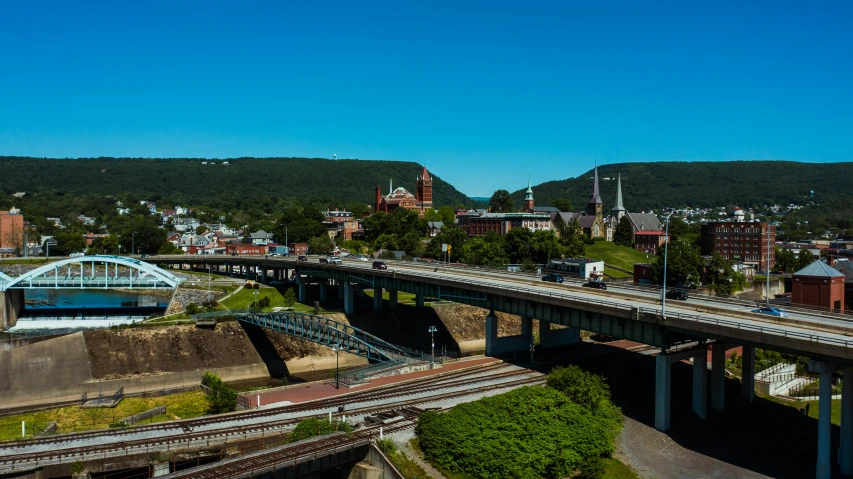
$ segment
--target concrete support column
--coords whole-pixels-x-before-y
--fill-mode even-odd
[[[842,475],[849,476],[853,475],[853,367],[848,366],[842,370],[841,426],[840,427],[840,465]]]
[[[364,298],[365,296],[365,292],[363,288],[359,288],[357,291],[357,293],[359,298]]]
[[[338,291],[338,298],[340,299],[344,299],[345,295],[345,288],[344,284],[339,284],[337,285]]]
[[[354,314],[354,286],[347,283],[344,287],[344,310],[345,314]]]
[[[742,366],[742,394],[749,402],[753,402],[754,398],[754,368],[755,356],[754,347],[743,345]]]
[[[302,303],[306,301],[307,294],[306,289],[306,285],[303,278],[300,277],[298,280],[298,301]]]
[[[700,353],[693,357],[693,384],[692,409],[701,419],[706,419],[707,413],[707,350],[703,349]]]
[[[667,431],[670,427],[670,416],[671,364],[669,355],[664,353],[656,355],[656,363],[655,368],[656,372],[655,383],[655,428],[660,431]]]
[[[25,297],[24,290],[20,289],[11,289],[4,291],[0,291],[0,327],[5,328],[10,328],[16,325],[18,317],[23,313],[25,305]]]
[[[526,343],[530,344],[533,340],[532,331],[532,317],[522,316],[521,319],[521,335],[524,339]]]
[[[263,267],[261,271],[261,282],[265,284],[267,284],[267,272],[266,267]]]
[[[389,290],[389,309],[392,310],[396,310],[398,306],[398,291],[394,290]]]
[[[831,397],[831,387],[832,373],[835,367],[832,363],[816,361],[811,361],[810,366],[811,371],[820,372],[819,389],[818,441],[818,449],[816,469],[816,479],[831,479],[831,465],[830,461],[831,451],[831,410],[832,406]]]
[[[319,286],[320,301],[326,301],[327,299],[327,286],[326,281],[320,281]]]
[[[382,309],[383,298],[382,296],[383,292],[383,288],[374,288],[373,293],[373,307],[374,311],[381,311]]]
[[[424,296],[420,294],[417,294],[416,297],[416,306],[419,307],[424,307]]]
[[[569,327],[555,330],[551,330],[551,322],[542,320],[539,320],[539,345],[543,348],[547,348],[580,343],[580,329]]]
[[[723,411],[725,402],[725,352],[726,348],[724,344],[716,343],[712,346],[712,367],[711,390],[711,408],[719,412]]]
[[[233,266],[230,264],[229,263],[226,267],[227,274],[230,278],[233,274]]]
[[[488,357],[497,353],[498,325],[498,319],[494,312],[490,311],[486,318],[486,354]],[[417,297],[422,298],[422,295]]]

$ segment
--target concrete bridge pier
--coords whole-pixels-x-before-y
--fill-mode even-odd
[[[345,296],[345,286],[342,282],[337,285],[338,293],[338,299],[344,300]]]
[[[268,283],[267,278],[267,271],[266,267],[262,267],[261,272],[261,282],[265,284],[267,284]]]
[[[671,355],[662,352],[656,356],[655,372],[656,370],[655,389],[655,428],[660,431],[666,431],[670,428],[671,404],[671,364],[673,360]]]
[[[842,475],[849,476],[853,476],[853,367],[849,366],[842,369],[842,387],[841,410],[840,441],[840,467]]]
[[[754,399],[754,384],[755,370],[754,366],[755,360],[755,352],[754,347],[745,345],[742,348],[743,353],[742,360],[742,395],[751,403]]]
[[[21,289],[8,289],[10,290],[0,291],[0,328],[10,328],[16,325],[18,317],[23,313],[25,305],[24,291]]]
[[[319,292],[320,300],[322,301],[326,301],[327,299],[327,284],[325,280],[323,280],[319,282]]]
[[[346,284],[344,287],[344,310],[345,314],[354,314],[354,285]]]
[[[811,361],[809,367],[811,370],[820,374],[819,385],[819,404],[818,427],[818,449],[816,469],[816,479],[831,479],[831,465],[830,461],[831,449],[831,410],[832,406],[831,395],[831,386],[832,374],[835,368],[833,363],[818,361]]]
[[[723,412],[725,401],[725,355],[726,345],[719,343],[713,343],[712,348],[711,395],[711,408],[718,412]]]
[[[580,328],[567,327],[562,329],[554,330],[551,329],[551,322],[542,320],[539,320],[539,325],[540,347],[547,348],[580,343]]]
[[[707,349],[704,348],[693,357],[693,384],[692,409],[701,419],[706,419],[707,415]]]
[[[389,290],[389,309],[392,310],[396,310],[398,306],[398,291],[394,290]]]
[[[231,264],[227,264],[229,265],[226,265],[226,270],[227,274],[229,277],[233,276],[233,267]]]
[[[422,308],[423,306],[424,308],[424,295],[420,294],[417,294],[416,297],[416,307]],[[492,314],[493,316],[493,313],[489,313]]]
[[[383,288],[373,288],[373,307],[374,311],[382,311],[383,295]]]
[[[305,279],[299,276],[298,281],[298,301],[302,303],[306,302],[306,288]]]
[[[495,355],[514,352],[528,352],[532,339],[532,318],[523,316],[521,324],[521,334],[516,336],[498,338],[498,319],[493,310],[489,314],[486,318],[486,355]]]

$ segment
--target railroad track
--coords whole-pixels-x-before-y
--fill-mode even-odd
[[[348,449],[369,444],[378,433],[378,427],[370,427],[354,433],[350,436],[338,434],[308,442],[302,441],[270,450],[258,452],[242,457],[196,467],[169,475],[170,479],[187,477],[207,479],[218,479],[248,477],[253,477],[258,474],[273,472],[289,465],[295,465],[307,458],[314,458],[336,453],[339,449]],[[383,425],[384,433],[391,434],[415,427],[416,421],[412,419],[403,419],[394,423]]]
[[[285,429],[312,415],[305,416],[251,425],[241,425],[204,432],[188,432],[166,437],[150,438],[78,447],[54,448],[44,451],[6,455],[0,459],[0,473],[23,471],[50,464],[55,464],[77,460],[87,460],[112,457],[119,457],[165,450],[170,451],[209,447],[219,445],[229,440],[245,440],[276,432],[283,433]],[[544,383],[544,377],[539,376],[516,379],[442,394],[405,400],[350,410],[351,417],[378,413],[409,406],[414,406],[491,391]],[[495,376],[483,378],[474,378],[474,382],[494,380]],[[440,384],[433,386],[432,390],[446,389],[445,385]],[[516,371],[510,371],[504,377],[513,377],[518,375]],[[408,395],[394,392],[393,396]]]
[[[392,391],[398,396],[400,391],[431,384],[434,385],[508,367],[508,363],[496,362],[447,373],[440,377],[416,379],[406,383],[378,387],[363,391],[359,391],[311,402],[238,412],[222,415],[141,426],[124,429],[101,430],[58,435],[21,441],[0,442],[0,456],[5,455],[5,451],[40,445],[56,446],[65,442],[104,437],[116,438],[123,436],[137,435],[141,433],[175,430],[187,432],[202,427],[215,425],[219,423],[250,420],[278,415],[283,413],[300,412],[339,406],[348,403],[360,402],[387,395]]]

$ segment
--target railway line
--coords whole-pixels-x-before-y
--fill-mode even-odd
[[[228,441],[245,440],[275,433],[279,435],[306,417],[321,416],[330,409],[344,404],[355,406],[345,413],[354,420],[363,416],[408,406],[422,406],[456,400],[471,395],[491,393],[517,387],[544,383],[544,378],[536,372],[513,368],[504,372],[504,366],[452,375],[452,380],[428,378],[398,387],[387,387],[380,391],[370,391],[267,410],[258,410],[217,418],[221,427],[204,429],[209,421],[193,428],[194,421],[147,426],[142,431],[100,431],[97,435],[88,434],[81,439],[77,434],[11,444],[7,443],[0,447],[0,473],[23,471],[46,465],[81,460],[101,459],[164,451],[172,452],[220,445]],[[118,437],[110,436],[112,432],[120,433]],[[239,416],[243,421],[234,421]],[[279,417],[272,417],[276,411]]]

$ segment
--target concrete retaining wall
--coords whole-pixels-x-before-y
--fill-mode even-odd
[[[25,304],[24,291],[20,289],[12,289],[5,291],[0,291],[0,330],[14,327],[17,323],[17,319],[23,311]]]

